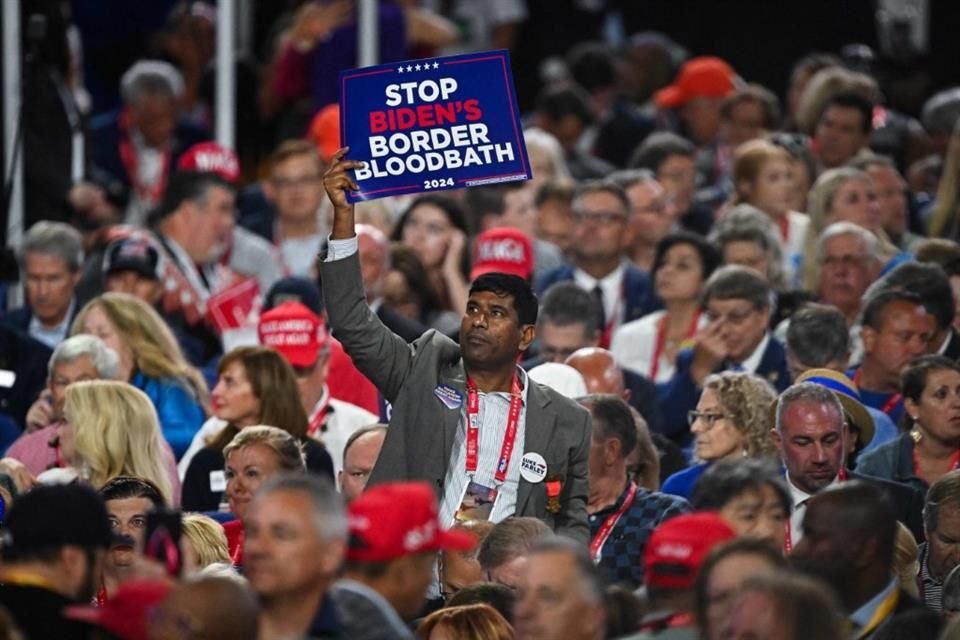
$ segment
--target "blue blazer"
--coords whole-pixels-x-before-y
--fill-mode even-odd
[[[682,446],[687,444],[690,436],[687,413],[696,407],[701,390],[694,382],[690,374],[693,357],[693,348],[687,348],[678,353],[676,361],[676,370],[669,382],[658,384],[658,403],[660,407],[664,434]],[[786,389],[791,383],[784,347],[771,336],[755,374],[765,379],[780,392]],[[725,371],[725,367],[720,367],[715,372]]]
[[[648,274],[632,264],[627,264],[624,276],[624,302],[622,323],[625,323],[662,308],[662,303],[656,296],[651,285]],[[574,277],[574,265],[566,264],[546,274],[537,284],[538,295],[542,295],[545,290],[557,282],[572,281]]]
[[[0,314],[0,325],[19,331],[24,334],[28,334],[29,326],[32,316],[32,310],[27,306],[22,306],[4,313]]]

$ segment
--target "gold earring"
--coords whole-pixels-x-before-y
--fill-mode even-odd
[[[922,439],[922,433],[919,428],[917,423],[915,422],[914,426],[910,430],[909,434],[915,445],[920,443]]]

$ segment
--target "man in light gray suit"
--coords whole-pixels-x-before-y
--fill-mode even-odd
[[[496,522],[515,515],[539,517],[559,533],[587,543],[587,461],[590,444],[590,417],[583,407],[530,380],[516,362],[534,339],[538,303],[528,283],[514,275],[491,273],[474,280],[460,330],[460,345],[432,329],[410,345],[384,327],[365,302],[354,228],[354,207],[346,201],[346,191],[358,189],[347,172],[362,167],[362,163],[343,159],[348,149],[341,149],[333,158],[323,182],[334,207],[334,220],[328,250],[320,269],[330,326],[358,368],[375,383],[394,409],[381,454],[371,474],[369,485],[398,480],[425,480],[435,489],[440,503],[440,522],[447,527],[456,519],[483,518]]]

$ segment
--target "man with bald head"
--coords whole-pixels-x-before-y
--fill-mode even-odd
[[[583,377],[590,394],[611,394],[623,399],[638,411],[647,423],[651,431],[659,431],[661,419],[657,405],[655,388],[652,382],[643,376],[621,368],[613,355],[609,350],[593,346],[578,349],[567,358],[564,363],[576,369]]]
[[[896,510],[888,494],[875,484],[857,480],[845,482],[822,491],[810,499],[803,518],[804,537],[793,550],[791,561],[799,569],[823,580],[835,590],[847,614],[854,638],[867,638],[905,612],[924,608],[921,604],[900,587],[893,564],[897,522]],[[927,622],[921,616],[913,622]],[[902,637],[920,637],[908,634]],[[933,618],[938,614],[928,612]]]

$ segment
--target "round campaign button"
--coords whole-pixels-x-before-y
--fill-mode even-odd
[[[523,479],[531,483],[537,483],[541,482],[546,478],[547,472],[547,465],[545,459],[538,453],[530,452],[523,455],[521,462],[520,472]]]

